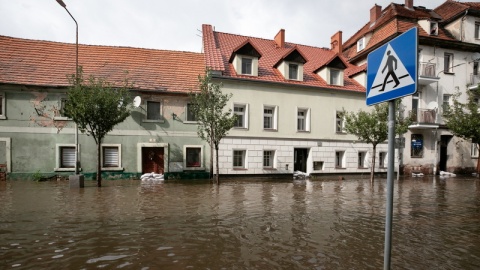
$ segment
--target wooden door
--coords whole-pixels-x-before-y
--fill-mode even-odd
[[[163,174],[164,172],[164,148],[162,147],[143,147],[142,150],[142,173],[150,173],[155,172],[153,173]]]

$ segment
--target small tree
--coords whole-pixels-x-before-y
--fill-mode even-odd
[[[354,135],[361,141],[372,145],[372,155],[370,180],[373,184],[374,179],[376,154],[376,148],[378,144],[388,139],[388,113],[389,115],[388,103],[384,103],[374,106],[374,109],[368,112],[360,110],[358,113],[343,111],[341,115],[344,117],[345,125],[345,131]],[[397,114],[396,115],[396,119],[395,134],[402,134],[406,132],[411,122],[411,118],[405,118],[399,113],[400,104],[400,100],[397,100],[395,104]]]
[[[477,150],[480,139],[480,116],[478,99],[480,95],[480,84],[476,89],[467,91],[467,99],[466,103],[462,103],[458,100],[462,94],[458,91],[453,97],[453,104],[446,109],[443,116],[447,127],[454,135],[466,140],[468,140],[476,144]],[[477,159],[477,165],[476,170],[480,175],[480,159]]]
[[[69,80],[71,84],[68,90],[68,98],[64,110],[65,115],[71,118],[78,125],[78,129],[83,133],[92,136],[95,141],[97,148],[97,171],[96,178],[98,187],[101,187],[101,144],[104,138],[113,128],[117,124],[122,122],[130,115],[131,107],[131,100],[128,90],[128,80],[125,80],[123,85],[118,88],[101,78],[97,78],[90,76],[88,80],[84,80],[81,68],[77,79],[73,74]]]
[[[208,143],[211,147],[210,166],[210,175],[213,175],[213,149],[215,149],[216,167],[215,181],[218,186],[219,182],[219,169],[218,152],[221,139],[226,136],[228,132],[234,125],[236,119],[236,115],[232,114],[231,109],[227,110],[224,110],[225,107],[232,94],[223,94],[221,90],[221,84],[213,83],[210,70],[207,68],[204,76],[199,76],[199,85],[200,91],[199,93],[193,92],[191,93],[192,105],[192,109],[199,123],[197,133],[200,138]]]

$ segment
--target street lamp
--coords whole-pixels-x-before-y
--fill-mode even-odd
[[[62,6],[67,12],[76,24],[76,69],[75,84],[79,84],[79,75],[78,54],[78,23],[66,7],[66,4],[61,0],[56,0],[58,4]],[[79,175],[79,167],[78,152],[79,154],[78,147],[78,127],[76,122],[75,125],[75,175]]]

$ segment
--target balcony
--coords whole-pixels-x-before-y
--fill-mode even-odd
[[[422,62],[420,64],[419,62],[418,76],[419,74],[418,83],[421,85],[427,85],[436,82],[438,82],[439,78],[436,73],[436,63]]]
[[[409,129],[434,129],[439,127],[438,123],[436,123],[436,118],[437,110],[435,109],[419,109],[415,110],[412,110],[410,116],[412,120],[413,123],[409,126]]]
[[[474,73],[470,74],[470,75],[469,90],[478,89],[480,82],[480,75],[478,74],[472,74]]]

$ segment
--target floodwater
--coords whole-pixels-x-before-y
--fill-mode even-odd
[[[67,182],[46,182],[14,181],[0,182],[0,269],[250,269],[382,269],[383,265],[386,179],[378,179],[372,187],[368,179],[350,180],[307,180],[283,181],[240,179],[231,179],[216,187],[204,181],[144,182],[137,180],[103,181],[104,187],[96,188],[94,182],[87,181],[85,189],[70,189]],[[447,179],[427,177],[400,179],[395,185],[391,269],[480,269],[480,179],[459,177]]]

